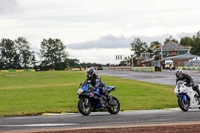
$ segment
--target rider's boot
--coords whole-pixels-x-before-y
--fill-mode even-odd
[[[105,103],[103,97],[100,98],[100,103],[103,108],[105,105]]]
[[[198,98],[200,99],[200,93],[199,86],[198,85],[194,86],[196,87],[196,90],[198,94]]]
[[[106,96],[108,105],[112,106],[116,106],[115,105],[112,101],[111,96],[108,95],[108,92],[106,92],[105,95]]]

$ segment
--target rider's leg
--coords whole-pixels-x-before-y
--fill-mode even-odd
[[[105,100],[107,100],[103,98],[105,94],[104,89],[103,87],[100,87],[100,89],[99,93],[102,95],[99,100],[100,100],[100,104],[103,106],[105,106]]]
[[[107,97],[105,98],[108,98],[108,94],[107,87],[105,85],[104,87],[100,87],[100,93],[105,96]]]
[[[105,86],[106,87],[102,87],[102,91],[103,95],[107,98],[105,100],[107,101],[108,105],[112,106],[116,105],[112,102],[112,100],[109,95],[107,87]]]
[[[199,86],[198,85],[194,85],[193,87],[193,91],[194,89],[198,94],[200,97],[200,93]]]
[[[103,98],[104,97],[100,97],[100,103],[103,108],[105,106],[105,102]]]

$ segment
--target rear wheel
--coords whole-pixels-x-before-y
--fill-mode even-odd
[[[120,110],[120,105],[119,101],[116,97],[112,96],[111,100],[110,98],[111,101],[110,102],[116,105],[109,107],[108,108],[108,112],[112,114],[117,114]]]
[[[81,114],[85,115],[89,115],[91,112],[91,108],[92,110],[91,106],[91,102],[90,104],[89,98],[85,97],[81,97],[78,102],[78,109]]]
[[[189,110],[189,100],[186,96],[185,100],[183,96],[179,96],[178,98],[178,102],[179,106],[183,112],[184,110],[185,112]]]

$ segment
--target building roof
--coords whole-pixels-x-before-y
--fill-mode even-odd
[[[200,57],[200,56],[195,55],[191,54],[183,54],[181,55],[168,57],[161,60],[161,61],[166,60],[180,59],[192,59],[196,57]]]
[[[200,58],[200,56],[195,55],[191,54],[181,54],[183,55],[173,56],[165,58],[164,58],[161,60],[160,61],[168,60],[179,59],[192,59],[198,57],[196,58]],[[140,62],[142,63],[149,62],[154,60],[154,58],[152,58],[148,59]]]
[[[162,50],[165,50],[163,51],[168,50],[176,50],[174,51],[179,50],[187,50],[191,48],[190,46],[183,46],[175,42],[171,41],[162,46]],[[160,48],[156,49],[160,51],[161,49],[161,47],[158,47]]]
[[[153,61],[155,58],[152,58],[148,59],[140,62],[143,63]]]

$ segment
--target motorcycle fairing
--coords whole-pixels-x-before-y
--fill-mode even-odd
[[[179,94],[178,93],[178,97],[183,97],[183,98],[186,103],[186,94],[181,94],[183,93]]]

